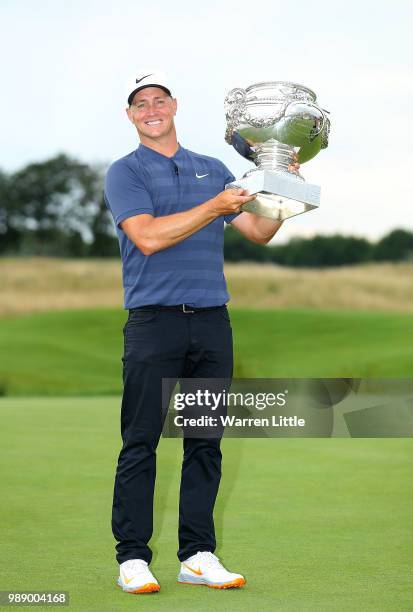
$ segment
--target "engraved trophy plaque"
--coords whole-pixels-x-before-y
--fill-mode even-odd
[[[330,121],[325,110],[316,103],[316,94],[308,88],[298,84],[283,81],[255,83],[245,89],[237,88],[231,90],[225,100],[225,108],[227,124],[225,139],[231,145],[242,155],[255,163],[257,167],[245,173],[243,177],[225,186],[227,188],[238,188],[247,189],[250,194],[257,194],[256,199],[243,205],[241,209],[263,216],[280,220],[306,212],[320,206],[320,186],[305,182],[301,174],[288,171],[289,166],[294,163],[294,153],[298,155],[298,162],[302,164],[317,155],[320,150],[327,147],[330,127]]]

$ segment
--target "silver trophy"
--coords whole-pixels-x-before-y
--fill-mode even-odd
[[[322,149],[327,147],[330,124],[326,111],[316,104],[316,94],[311,90],[299,84],[282,81],[256,83],[244,89],[236,88],[231,90],[225,100],[227,127],[225,138],[241,155],[254,162],[257,167],[245,173],[242,178],[225,187],[247,189],[250,194],[257,194],[256,199],[243,205],[241,209],[266,217],[282,220],[318,207],[320,202],[320,187],[306,182],[300,174],[288,171],[288,167],[294,163],[294,153],[298,154],[298,160],[301,164],[311,159]]]

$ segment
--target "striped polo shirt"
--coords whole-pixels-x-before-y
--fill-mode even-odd
[[[167,157],[141,144],[137,149],[113,163],[106,172],[104,195],[105,201],[114,219],[120,247],[124,293],[124,307],[128,309],[153,304],[168,305],[185,304],[196,307],[218,306],[226,303],[229,299],[223,268],[224,221],[230,223],[238,214],[219,217],[178,244],[146,256],[140,250],[126,235],[118,225],[128,217],[144,213],[159,217],[188,210],[212,198],[224,189],[225,184],[233,181],[234,177],[222,162],[214,158],[192,152],[180,146],[174,156]]]

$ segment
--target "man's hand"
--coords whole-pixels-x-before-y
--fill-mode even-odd
[[[231,189],[231,188],[223,191],[209,201],[213,212],[219,215],[227,215],[239,212],[242,204],[256,199],[256,195],[249,195],[247,190],[241,189]]]

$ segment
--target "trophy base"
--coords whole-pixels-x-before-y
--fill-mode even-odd
[[[225,189],[232,188],[246,189],[251,194],[257,194],[256,199],[241,206],[242,210],[273,219],[282,221],[288,218],[318,208],[320,200],[320,186],[304,182],[290,173],[280,173],[267,170],[258,170],[253,172],[247,177],[239,179],[225,186]]]

